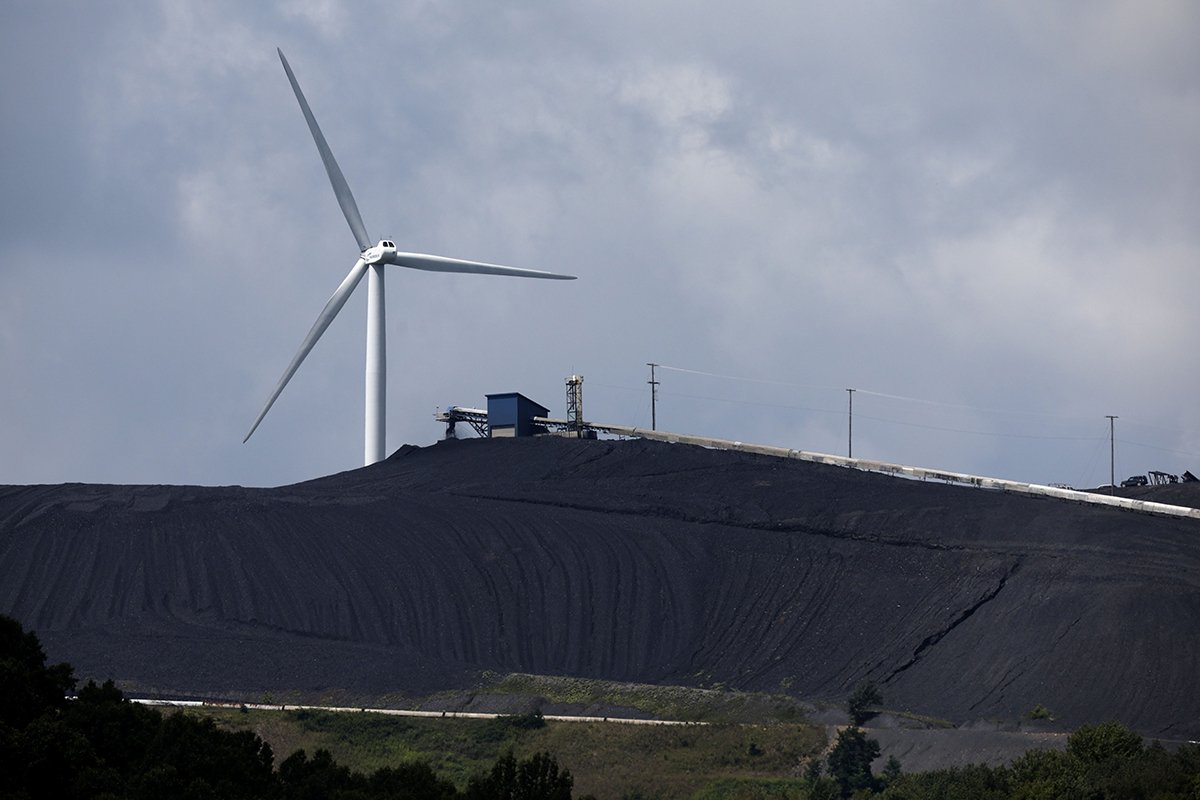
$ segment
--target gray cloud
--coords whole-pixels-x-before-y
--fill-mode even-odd
[[[583,372],[589,418],[640,425],[649,422],[646,360],[776,384],[664,371],[659,424],[669,429],[844,453],[846,386],[856,386],[855,454],[1029,480],[1097,484],[1107,479],[1107,414],[1118,414],[1118,472],[1200,466],[1196,363],[1198,272],[1200,14],[1191,3],[974,6],[954,9],[862,4],[575,4],[568,6],[457,4],[289,4],[283,9],[166,3],[99,9],[28,6],[9,11],[0,40],[0,364],[0,482],[112,481],[276,484],[355,467],[361,459],[364,298],[349,303],[248,445],[239,441],[320,307],[353,261],[353,246],[273,49],[284,47],[355,192],[371,235],[395,237],[405,248],[573,272],[582,280],[568,285],[393,271],[388,277],[389,449],[438,438],[432,411],[449,403],[478,404],[486,392],[520,390],[559,411],[566,374]]]

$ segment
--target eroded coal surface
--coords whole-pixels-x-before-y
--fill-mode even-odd
[[[807,463],[643,441],[543,439],[456,441],[403,450],[371,467],[282,488],[61,485],[0,488],[0,609],[39,633],[52,660],[69,660],[82,676],[109,677],[145,690],[231,696],[414,694],[468,685],[484,670],[733,687],[837,700],[866,677],[880,684],[888,705],[955,720],[1016,718],[1041,703],[1068,725],[1115,718],[1152,735],[1200,739],[1200,527],[1194,521],[889,477]],[[1172,488],[1194,494],[1171,502],[1200,506],[1200,484]]]

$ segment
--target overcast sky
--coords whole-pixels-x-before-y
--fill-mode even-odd
[[[847,388],[854,387],[854,455],[1020,480],[1094,486],[1109,480],[1109,414],[1116,419],[1117,478],[1151,469],[1200,471],[1200,3],[1178,2],[486,2],[190,2],[10,2],[0,12],[0,483],[92,482],[281,485],[362,464],[365,281],[246,445],[241,440],[316,316],[358,255],[274,49],[283,48],[355,194],[371,237],[394,239],[401,249],[577,274],[571,283],[391,270],[387,277],[388,451],[442,437],[433,412],[450,404],[481,406],[487,393],[519,390],[563,416],[566,375],[582,373],[589,420],[649,426],[648,361],[662,363],[658,428],[831,453],[847,452]]]

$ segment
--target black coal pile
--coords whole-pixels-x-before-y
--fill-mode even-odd
[[[471,685],[482,671],[538,673],[787,692],[807,698],[839,700],[866,678],[878,683],[889,705],[958,721],[1015,719],[1041,704],[1068,725],[1114,718],[1152,735],[1200,739],[1200,525],[1190,521],[1041,498],[904,480],[827,466],[662,443],[539,439],[455,441],[401,451],[371,467],[282,488],[72,485],[0,487],[0,610],[38,632],[52,660],[69,660],[82,676],[109,677],[143,691],[241,697],[410,695]]]

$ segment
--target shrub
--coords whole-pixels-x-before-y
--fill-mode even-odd
[[[508,726],[518,730],[533,730],[544,728],[546,724],[543,714],[539,711],[518,715],[502,716],[497,719],[504,721]]]
[[[1043,705],[1039,703],[1033,707],[1030,711],[1026,712],[1026,717],[1033,720],[1047,720],[1052,721],[1055,719],[1052,713]]]

